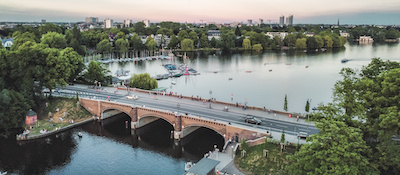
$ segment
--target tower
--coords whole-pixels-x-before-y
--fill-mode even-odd
[[[286,19],[286,26],[292,26],[293,24],[293,15],[289,15]]]
[[[284,25],[284,16],[282,15],[281,17],[280,15],[279,22],[280,27],[283,27]]]

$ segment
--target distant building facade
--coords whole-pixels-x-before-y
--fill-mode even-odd
[[[277,36],[281,38],[283,40],[288,34],[288,32],[268,32],[264,35],[271,37],[269,38],[271,39]]]
[[[132,22],[133,21],[129,19],[125,19],[124,22],[124,27],[130,27],[130,25]]]
[[[2,44],[4,48],[10,48],[12,46],[14,39],[12,38],[7,38],[1,39],[0,37],[1,44]]]
[[[340,31],[340,36],[342,37],[346,37],[346,38],[350,36],[350,33],[345,31],[340,30],[339,33]]]
[[[86,17],[85,20],[86,23],[89,24],[98,23],[99,22],[98,17]]]
[[[145,25],[145,27],[150,27],[150,21],[146,19],[145,19],[142,21]]]
[[[363,35],[365,36],[360,36],[359,41],[360,44],[364,44],[373,43],[374,39],[373,41],[373,37],[372,39],[371,36],[367,36]]]
[[[259,25],[263,24],[263,19],[260,18],[259,21]]]
[[[280,15],[279,22],[279,26],[282,27],[284,26],[284,18],[286,18],[282,15],[281,17]]]
[[[104,20],[104,28],[112,28],[114,24],[113,20],[108,18]]]
[[[247,25],[250,26],[252,26],[252,20],[250,19],[247,20]]]
[[[212,38],[219,39],[221,34],[221,31],[217,30],[208,30],[208,40],[211,40]]]
[[[292,26],[293,24],[293,15],[289,15],[286,19],[286,26]]]

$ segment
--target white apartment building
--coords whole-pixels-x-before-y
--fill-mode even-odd
[[[129,19],[125,19],[124,22],[124,27],[129,27],[132,22],[133,21]]]
[[[145,27],[150,27],[150,21],[146,19],[145,19],[142,21],[145,25]]]
[[[104,28],[113,28],[114,24],[113,20],[108,18],[104,20]]]

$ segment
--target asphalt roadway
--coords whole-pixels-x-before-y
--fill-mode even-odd
[[[137,106],[145,106],[145,107],[191,115],[222,122],[247,128],[251,128],[263,132],[269,132],[273,138],[279,140],[283,129],[285,132],[285,137],[286,141],[294,143],[305,143],[305,140],[298,137],[299,132],[304,133],[308,133],[309,135],[318,133],[319,131],[312,122],[308,122],[303,119],[298,119],[294,117],[289,118],[289,116],[277,113],[248,109],[244,110],[240,107],[229,106],[228,111],[224,111],[225,105],[188,99],[175,97],[166,95],[156,95],[147,93],[143,93],[124,90],[119,90],[115,87],[102,87],[98,90],[94,89],[93,86],[75,84],[53,90],[53,95],[58,96],[75,96],[78,91],[79,97],[112,101]],[[250,115],[254,116],[262,121],[261,125],[257,125],[244,122],[246,115]],[[131,95],[135,94],[139,97],[137,100],[129,99],[126,97],[130,94]],[[211,109],[209,107],[211,103]]]

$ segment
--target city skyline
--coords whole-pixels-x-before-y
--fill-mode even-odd
[[[232,22],[245,22],[249,19],[256,21],[263,19],[265,23],[279,23],[279,16],[287,16],[291,14],[294,16],[293,24],[335,24],[339,18],[341,24],[365,24],[388,25],[400,25],[400,10],[399,12],[400,4],[397,0],[374,1],[370,0],[360,1],[362,0],[349,1],[341,0],[324,2],[320,1],[306,0],[302,1],[286,0],[275,2],[265,2],[257,0],[246,1],[245,3],[232,0],[211,1],[209,0],[199,1],[187,0],[189,1],[177,0],[164,1],[158,0],[149,2],[145,1],[107,0],[93,0],[79,1],[75,0],[63,1],[37,0],[38,1],[22,0],[15,1],[9,0],[0,0],[0,21],[33,22],[45,19],[49,22],[73,22],[84,21],[85,17],[92,16],[98,17],[100,21],[108,18],[112,19],[116,22],[123,22],[124,19],[131,19],[135,22],[147,19],[153,22],[169,21],[194,23],[207,22],[227,23]]]

